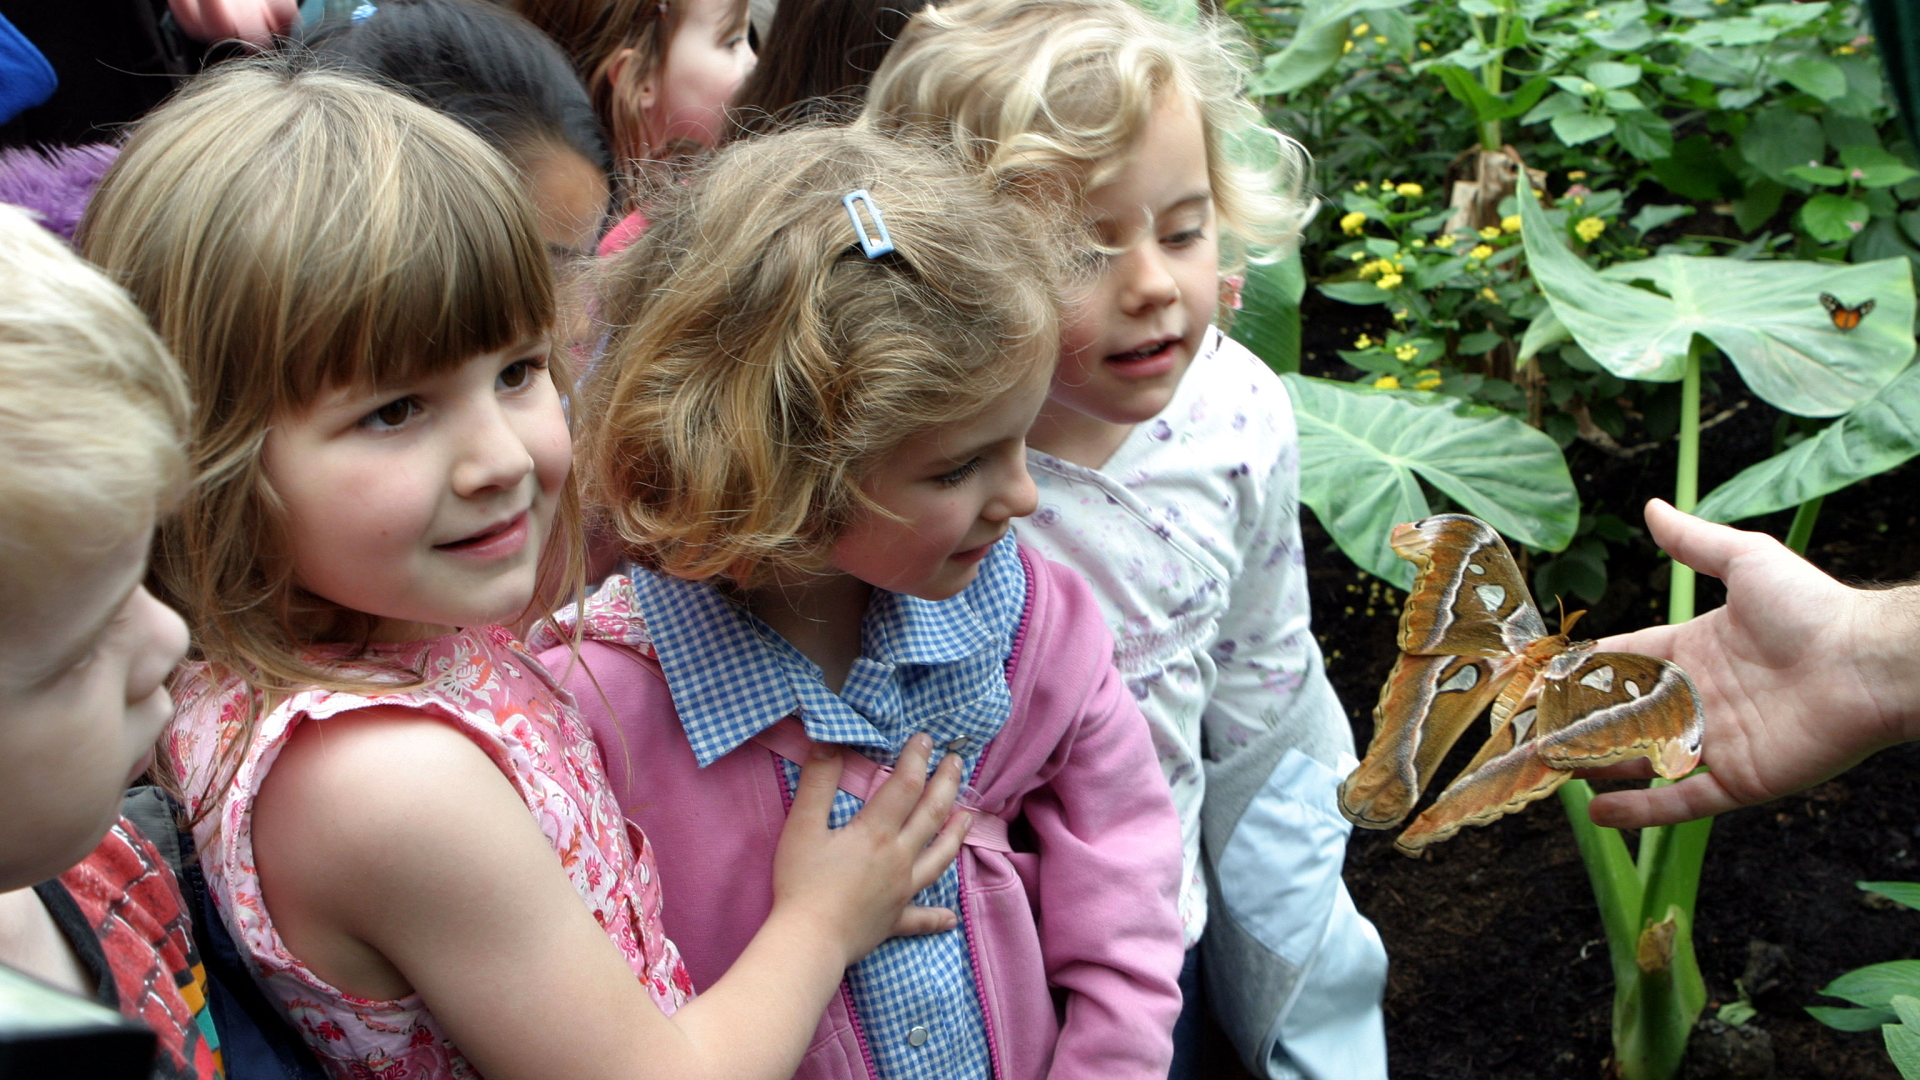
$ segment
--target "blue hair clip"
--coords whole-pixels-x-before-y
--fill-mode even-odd
[[[360,4],[352,10],[349,17],[351,22],[355,24],[362,23],[376,14],[378,9],[374,3],[365,2]]]
[[[895,248],[879,207],[866,189],[858,189],[848,193],[842,200],[853,226],[859,245],[867,258],[872,259],[894,252]],[[878,236],[869,234],[857,208],[859,203],[864,203]]]

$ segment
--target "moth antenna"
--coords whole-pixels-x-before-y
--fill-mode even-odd
[[[1557,598],[1561,612],[1559,633],[1563,636],[1569,636],[1573,628],[1587,612],[1583,609],[1567,614],[1564,609],[1564,601]]]

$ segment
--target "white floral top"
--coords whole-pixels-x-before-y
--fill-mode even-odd
[[[1326,681],[1321,653],[1312,634],[1298,508],[1298,443],[1292,408],[1284,385],[1252,352],[1213,329],[1162,414],[1137,426],[1101,469],[1089,469],[1030,449],[1027,459],[1040,496],[1036,513],[1014,523],[1020,541],[1081,573],[1091,584],[1116,641],[1115,662],[1147,720],[1182,823],[1185,854],[1180,910],[1189,946],[1199,940],[1207,920],[1207,884],[1199,865],[1206,761],[1222,761],[1259,733],[1282,727],[1293,728],[1299,750],[1330,768],[1353,749],[1351,732]]]
[[[505,628],[493,625],[424,641],[371,647],[365,656],[336,664],[346,677],[409,682],[415,672],[428,680],[418,689],[371,695],[313,689],[294,694],[262,717],[219,804],[195,826],[195,839],[214,901],[257,981],[334,1077],[422,1080],[477,1076],[416,995],[388,1002],[353,997],[324,982],[285,947],[263,902],[253,854],[251,815],[255,797],[275,759],[299,722],[376,706],[404,706],[453,724],[489,754],[526,803],[585,903],[664,1013],[671,1014],[693,995],[690,980],[661,923],[661,894],[653,854],[643,835],[623,819],[607,783],[601,758],[569,695]],[[167,737],[193,815],[199,815],[209,776],[236,735],[250,698],[240,682],[209,684],[200,668],[190,664],[173,685],[178,710]]]

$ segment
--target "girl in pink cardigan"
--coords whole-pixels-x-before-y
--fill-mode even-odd
[[[544,658],[574,692],[602,747],[621,808],[649,835],[671,894],[664,917],[697,985],[729,967],[773,902],[772,859],[800,763],[822,743],[846,748],[833,822],[850,816],[918,731],[965,767],[973,826],[960,860],[916,900],[958,910],[956,931],[888,941],[850,969],[797,1075],[955,1080],[1165,1077],[1180,1000],[1179,827],[1142,718],[1111,664],[1111,642],[1091,593],[1075,575],[1016,546],[1010,522],[1035,507],[1022,439],[1045,395],[1058,342],[1055,251],[1043,222],[943,152],[851,129],[811,129],[735,144],[665,203],[645,239],[611,266],[602,309],[611,326],[607,355],[588,395],[583,467],[632,565],[587,600],[574,656],[555,638]]]

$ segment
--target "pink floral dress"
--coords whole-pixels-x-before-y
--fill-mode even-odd
[[[642,832],[622,818],[588,729],[577,715],[571,697],[507,630],[496,626],[467,630],[425,641],[371,647],[367,656],[336,665],[350,679],[410,681],[409,671],[426,677],[423,687],[386,694],[360,694],[313,689],[294,694],[262,717],[219,804],[195,825],[195,838],[215,903],[257,980],[334,1077],[420,1080],[478,1076],[415,994],[391,1002],[354,997],[324,982],[287,950],[263,902],[251,843],[252,808],[261,784],[297,724],[308,718],[324,718],[379,705],[412,708],[456,726],[489,754],[526,803],[585,903],[663,1012],[669,1015],[692,996],[691,982],[661,923],[661,895],[653,854]],[[238,682],[211,683],[191,665],[173,686],[178,711],[167,737],[192,814],[199,815],[207,784],[246,715],[249,694]]]

